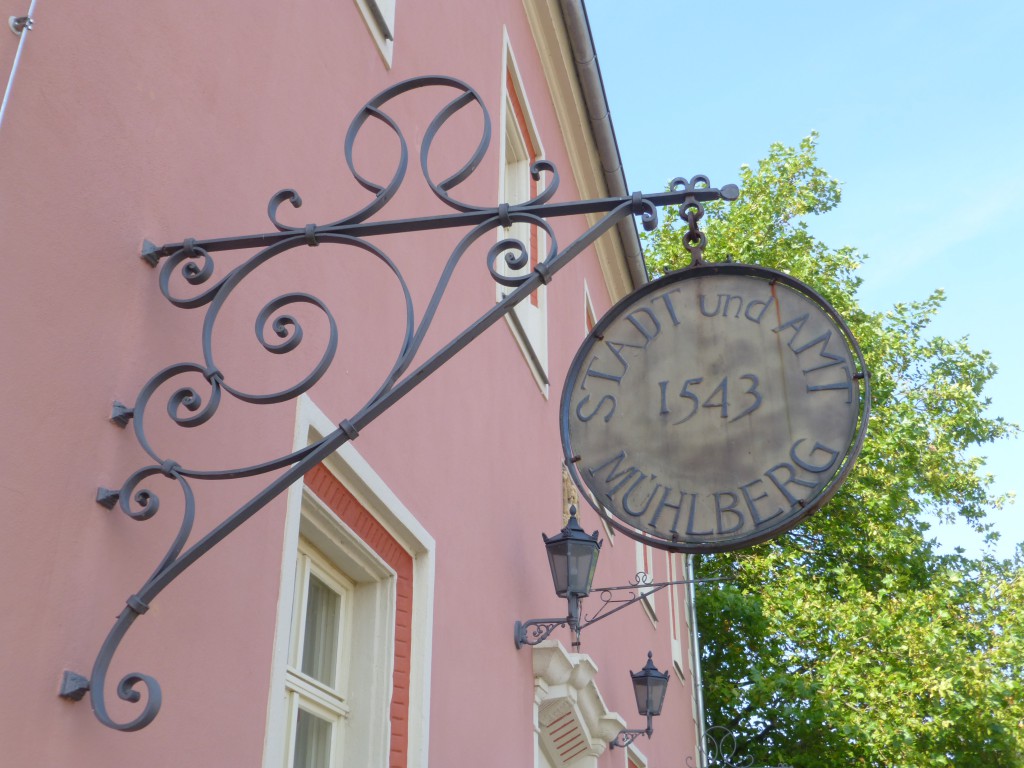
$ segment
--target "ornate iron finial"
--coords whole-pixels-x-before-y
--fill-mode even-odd
[[[680,216],[687,221],[687,230],[683,236],[683,245],[691,256],[691,266],[696,266],[704,263],[703,255],[707,242],[706,236],[699,228],[699,222],[705,212],[702,202],[697,194],[698,190],[710,189],[710,182],[706,176],[698,175],[689,180],[681,177],[673,179],[669,186],[673,192],[687,193],[679,207]],[[726,185],[720,189],[720,199],[737,200],[740,191],[736,185]]]

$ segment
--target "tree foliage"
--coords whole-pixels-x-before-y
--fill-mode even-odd
[[[703,225],[708,237],[707,261],[735,260],[785,271],[814,287],[844,316],[861,346],[871,375],[873,410],[866,441],[853,473],[828,505],[792,532],[744,552],[697,557],[698,576],[726,576],[733,580],[702,587],[697,599],[707,725],[725,725],[737,735],[739,750],[756,764],[822,768],[849,766],[994,768],[1024,765],[1024,563],[1020,551],[1013,561],[940,554],[928,536],[929,520],[963,518],[984,532],[986,511],[1001,504],[972,449],[1007,435],[1016,428],[989,414],[983,388],[996,369],[986,352],[974,352],[966,340],[930,335],[928,326],[943,303],[942,291],[881,313],[867,311],[858,302],[860,254],[852,247],[830,248],[812,235],[804,218],[828,211],[840,202],[840,185],[816,164],[815,135],[793,148],[777,144],[756,168],[741,168],[741,198],[733,204],[710,203]],[[655,275],[687,266],[678,211],[669,210],[664,225],[646,237],[649,268]]]

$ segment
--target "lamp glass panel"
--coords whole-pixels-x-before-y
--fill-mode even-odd
[[[667,689],[668,677],[659,675],[650,681],[650,693],[651,707],[650,714],[655,716],[660,715],[663,705]]]
[[[645,716],[649,714],[653,716],[660,715],[667,688],[667,676],[662,676],[659,672],[652,675],[646,674],[642,676],[634,677],[633,682],[638,711],[640,715]]]
[[[569,557],[567,551],[567,545],[564,541],[553,544],[548,542],[547,549],[554,587],[557,595],[561,597],[566,597],[569,589]]]
[[[638,712],[641,715],[645,715],[648,713],[649,705],[648,701],[649,691],[648,685],[649,681],[647,677],[633,677],[633,684]]]
[[[571,542],[569,549],[569,581],[568,586],[570,591],[578,595],[585,596],[589,593],[596,567],[596,545],[592,542]]]

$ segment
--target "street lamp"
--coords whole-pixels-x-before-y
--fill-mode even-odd
[[[557,535],[549,537],[542,532],[556,595],[568,600],[568,614],[565,618],[545,619],[534,619],[523,622],[515,621],[515,642],[517,650],[523,644],[535,645],[548,636],[555,627],[567,624],[574,633],[574,646],[579,647],[580,615],[580,599],[590,594],[602,542],[598,540],[598,531],[588,536],[578,523],[576,506],[572,505],[569,520]],[[528,629],[533,626],[534,638],[528,638]]]
[[[610,744],[610,747],[625,747],[632,743],[639,735],[644,734],[649,738],[653,732],[652,718],[661,714],[667,687],[669,671],[660,672],[653,663],[652,652],[649,652],[647,662],[640,672],[630,672],[639,714],[647,717],[647,727],[643,729],[623,729]]]
[[[542,534],[547,552],[556,594],[562,598],[583,597],[589,595],[602,542],[597,540],[598,532],[587,535],[578,523],[576,506],[571,506],[568,524],[559,533],[552,537]]]
[[[717,578],[697,580],[679,580],[653,583],[647,573],[641,572],[627,585],[610,587],[593,588],[592,583],[602,542],[598,540],[598,532],[587,535],[578,522],[576,506],[571,506],[569,521],[558,534],[551,537],[543,534],[556,596],[567,599],[568,611],[565,617],[517,620],[514,625],[514,639],[517,650],[524,645],[536,645],[546,639],[556,627],[568,625],[573,634],[573,647],[579,649],[581,629],[669,586],[721,580]],[[591,591],[598,591],[603,604],[594,615],[583,619],[581,612],[581,599],[588,596]],[[615,599],[611,594],[627,590],[631,595],[624,599]],[[605,611],[613,603],[616,607]]]

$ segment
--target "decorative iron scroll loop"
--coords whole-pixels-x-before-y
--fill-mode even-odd
[[[503,257],[507,269],[514,272],[521,270],[531,261],[528,247],[518,238],[504,238],[490,248],[487,255],[487,262],[492,278],[498,283],[504,286],[514,288],[521,285],[531,277],[529,273],[510,274],[496,269],[495,264],[499,256]],[[549,263],[557,256],[557,241],[553,229],[549,223],[540,217],[530,214],[509,214],[509,222],[514,223],[526,223],[544,230],[548,244],[547,252],[543,260],[538,263]],[[484,228],[480,234],[486,232],[489,228]]]
[[[640,215],[643,227],[647,231],[652,231],[657,228],[659,221],[657,207],[649,200],[644,198],[643,193],[635,191],[632,195],[632,207],[631,211],[635,217]]]
[[[200,286],[207,282],[215,273],[215,263],[208,251],[194,246],[185,246],[175,252],[162,267],[159,280],[160,289],[167,300],[179,308],[191,309],[207,304],[214,298],[223,281],[214,285],[198,295],[189,298],[173,296],[170,286],[171,278],[177,267],[181,265],[181,275],[189,285]],[[202,260],[198,264],[195,260]]]
[[[641,586],[648,585],[653,583],[649,574],[644,571],[639,571],[630,583],[633,586]]]
[[[490,141],[490,121],[489,116],[478,93],[464,84],[458,84],[467,90],[451,102],[435,116],[428,128],[422,143],[420,159],[423,176],[437,197],[443,202],[451,207],[462,211],[481,210],[481,206],[474,206],[456,200],[449,195],[449,191],[467,178],[476,169],[483,158]],[[455,173],[437,184],[433,181],[428,168],[429,152],[435,138],[445,122],[464,107],[474,102],[480,107],[484,120],[480,141],[469,160]]]
[[[488,253],[488,259],[492,275],[496,281],[505,285],[510,285],[514,287],[515,283],[507,278],[492,266],[498,255],[503,256],[507,269],[515,271],[521,269],[529,263],[529,254],[526,246],[521,240],[514,238],[506,238],[493,245]]]
[[[568,619],[535,619],[524,622],[516,621],[514,631],[515,645],[518,650],[523,645],[536,645],[545,640],[556,628],[567,624]]]
[[[614,749],[615,747],[624,748],[631,744],[641,735],[645,735],[649,736],[646,729],[624,729],[619,732],[613,740],[609,743],[609,747]]]
[[[152,676],[139,673],[130,673],[121,678],[116,688],[118,698],[129,703],[138,703],[142,697],[137,688],[141,682],[146,691],[146,700],[141,712],[134,718],[126,722],[115,721],[108,712],[104,692],[105,685],[111,659],[128,629],[140,614],[128,606],[119,615],[114,627],[101,648],[92,670],[89,685],[90,697],[95,715],[100,722],[113,729],[124,731],[134,731],[142,729],[151,723],[159,712],[162,702],[162,695],[160,685]]]
[[[286,202],[290,203],[294,209],[302,206],[302,200],[299,194],[293,189],[283,189],[274,194],[269,201],[267,213],[270,220],[275,227],[280,231],[291,231],[297,229],[280,223],[277,217],[277,212],[280,205]]]
[[[753,757],[737,758],[736,753],[738,747],[737,740],[733,732],[722,726],[713,726],[705,730],[705,752],[709,766],[728,766],[728,768],[745,768],[753,764]]]
[[[184,500],[181,527],[161,561],[118,617],[98,654],[89,680],[67,671],[61,695],[76,700],[88,689],[97,718],[111,728],[128,731],[143,728],[157,716],[162,700],[159,684],[150,676],[134,672],[122,677],[115,689],[120,699],[137,704],[146,695],[141,713],[128,722],[114,722],[105,705],[106,678],[112,658],[132,623],[168,584],[253,515],[343,445],[527,297],[626,216],[640,216],[645,227],[657,226],[657,207],[735,198],[735,188],[711,189],[703,177],[703,186],[645,196],[641,194],[567,203],[551,203],[560,181],[553,163],[538,159],[530,169],[535,179],[548,175],[542,191],[526,203],[479,206],[455,198],[451,193],[479,167],[490,144],[491,120],[480,94],[464,82],[445,76],[428,76],[399,82],[368,101],[352,120],[345,139],[345,161],[356,183],[373,195],[369,203],[327,225],[291,225],[280,220],[281,205],[300,207],[303,200],[293,188],[282,189],[271,197],[266,212],[276,232],[208,240],[190,239],[157,247],[146,240],[141,255],[151,267],[166,259],[158,275],[159,292],[176,308],[204,310],[201,360],[173,363],[159,371],[143,385],[132,407],[121,406],[117,423],[124,427],[130,418],[137,441],[153,462],[130,475],[118,492],[100,488],[96,501],[109,508],[116,504],[134,520],[148,520],[161,509],[161,498],[142,483],[158,475],[178,483]],[[248,466],[213,469],[189,465],[162,454],[148,435],[147,407],[167,391],[166,412],[172,426],[188,429],[213,422],[226,395],[253,406],[292,402],[322,379],[337,355],[339,330],[328,302],[300,290],[286,290],[262,304],[252,325],[260,349],[278,357],[300,350],[310,337],[308,313],[324,317],[326,336],[322,351],[295,382],[275,393],[254,392],[214,355],[214,328],[225,304],[255,271],[293,249],[318,247],[317,255],[368,255],[388,269],[402,295],[405,328],[396,358],[374,393],[333,432],[310,446]],[[511,290],[473,323],[413,369],[414,362],[455,271],[469,249],[484,237],[497,238],[487,251],[486,266],[493,280]],[[454,213],[414,219],[372,220],[396,194],[408,171],[409,148],[391,104],[407,92],[425,88],[446,89],[456,92],[430,122],[420,144],[420,170],[430,190]],[[393,259],[366,238],[451,228],[467,230],[449,254],[427,305],[417,319],[409,286]],[[189,544],[196,509],[190,480],[228,480],[268,474],[266,486],[206,534]],[[463,164],[447,177],[436,182],[429,171],[430,150],[447,123],[465,110],[480,110],[480,138]],[[360,131],[371,121],[394,134],[400,151],[389,181],[373,181],[357,171],[353,156]],[[560,250],[550,218],[597,213],[601,218],[565,248]],[[533,255],[520,239],[496,235],[513,222],[539,228],[545,233],[546,253]],[[569,619],[531,621],[522,628],[523,642],[537,643]],[[219,276],[212,254],[217,251],[249,251],[242,262]],[[199,292],[182,290],[182,282]]]

